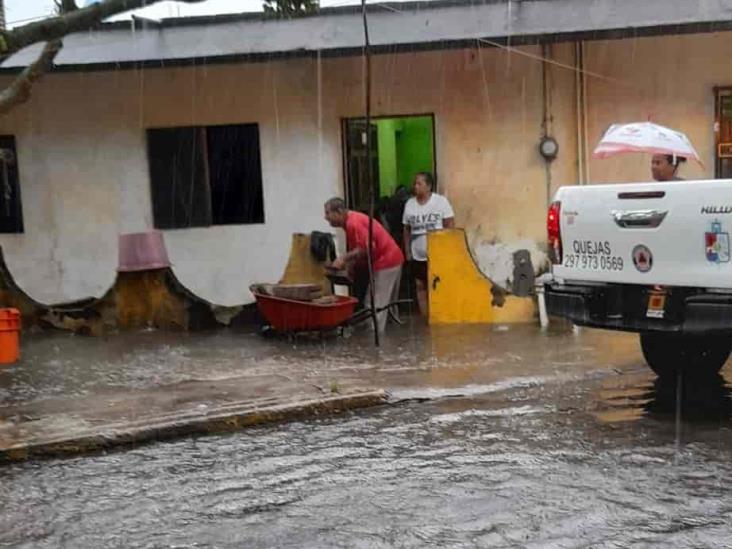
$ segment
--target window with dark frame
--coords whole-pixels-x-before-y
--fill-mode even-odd
[[[237,224],[264,224],[264,214],[259,132],[258,124],[228,125],[163,128],[147,129],[147,140],[154,222],[156,229],[168,229]]]
[[[11,135],[0,135],[0,234],[16,234],[23,233],[24,229],[19,181],[19,177],[15,137]]]

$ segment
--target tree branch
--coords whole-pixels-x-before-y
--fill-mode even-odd
[[[47,43],[37,59],[20,73],[11,84],[0,93],[0,114],[5,114],[11,110],[16,106],[25,102],[30,98],[32,85],[37,80],[46,72],[52,68],[55,57],[61,49],[63,45],[61,40],[54,40]]]
[[[61,14],[68,13],[74,11],[78,9],[78,7],[75,0],[55,0],[57,8],[58,13]]]
[[[9,55],[32,44],[43,41],[48,42],[61,38],[69,33],[89,29],[104,19],[114,15],[138,8],[155,4],[162,0],[104,0],[87,7],[73,10],[63,14],[4,31],[0,31],[0,55],[5,56]],[[196,3],[204,0],[177,0],[186,3]],[[62,0],[62,7],[74,3],[67,0]]]
[[[108,17],[131,10],[154,4],[161,0],[103,0],[85,8],[78,8],[75,0],[56,0],[59,15],[8,30],[0,30],[0,57],[6,57],[19,50],[38,42],[45,41],[45,46],[35,61],[21,72],[9,86],[0,93],[0,115],[6,114],[16,106],[30,99],[32,84],[53,67],[54,60],[63,46],[61,38],[69,33],[89,29]],[[203,0],[178,0],[187,3],[195,3]]]

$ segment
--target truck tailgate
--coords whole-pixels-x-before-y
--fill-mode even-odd
[[[552,269],[556,278],[567,281],[590,281],[649,285],[690,286],[706,288],[732,288],[732,266],[730,254],[730,232],[732,228],[732,180],[710,180],[616,185],[596,185],[560,188],[555,199],[561,202],[560,221],[563,261]]]

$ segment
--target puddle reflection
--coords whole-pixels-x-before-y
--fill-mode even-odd
[[[721,375],[717,374],[706,378],[683,377],[681,383],[681,417],[685,421],[703,422],[729,420],[732,416],[732,385]],[[649,398],[645,406],[647,413],[654,416],[665,417],[676,417],[677,389],[677,380],[657,378],[653,385],[653,390],[648,394]]]
[[[595,415],[601,421],[607,423],[634,421],[647,417],[664,420],[675,420],[677,412],[677,379],[657,378],[650,374],[633,372],[619,377],[606,380],[599,392],[599,408]],[[732,415],[732,372],[725,372],[725,375],[718,374],[704,377],[684,376],[681,381],[681,419],[686,422],[705,423],[710,422],[731,421]]]

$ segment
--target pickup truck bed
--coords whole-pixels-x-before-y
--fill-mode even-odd
[[[557,193],[548,215],[549,244],[553,262],[552,280],[544,287],[548,314],[566,318],[579,325],[641,333],[642,347],[649,365],[659,374],[683,368],[709,372],[720,369],[732,349],[732,267],[729,235],[732,230],[732,180],[712,180],[657,183],[563,187]],[[656,352],[659,345],[667,351],[660,362]]]

